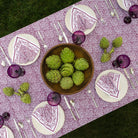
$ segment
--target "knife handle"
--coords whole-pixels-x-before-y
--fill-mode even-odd
[[[71,109],[70,110],[70,111],[74,119],[75,121],[76,119],[76,118]]]

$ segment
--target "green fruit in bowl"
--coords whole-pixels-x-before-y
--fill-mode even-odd
[[[57,55],[52,55],[46,58],[46,62],[47,66],[51,69],[58,69],[61,65],[61,60],[59,56]]]
[[[74,66],[77,70],[83,71],[89,68],[89,64],[87,60],[84,58],[80,58],[76,60]]]
[[[84,80],[84,73],[81,71],[77,71],[73,73],[72,77],[74,84],[78,86],[82,84]]]
[[[74,71],[74,69],[72,65],[73,64],[67,63],[66,63],[62,65],[60,71],[61,75],[65,77],[72,75]]]
[[[61,79],[61,75],[59,71],[57,70],[51,70],[46,73],[46,77],[50,82],[54,83],[58,83]]]
[[[63,62],[64,63],[72,63],[74,60],[75,55],[73,51],[67,47],[66,47],[61,51],[60,55],[61,59]]]
[[[65,89],[70,89],[73,85],[73,81],[71,77],[63,77],[60,82],[60,84],[61,88],[67,90]]]

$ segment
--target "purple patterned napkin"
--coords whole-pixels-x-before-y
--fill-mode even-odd
[[[110,96],[114,98],[118,98],[119,96],[119,86],[120,78],[120,74],[109,72],[111,73],[109,73],[106,75],[101,76],[99,80],[97,81],[96,86],[98,87],[104,92]]]
[[[8,136],[7,131],[5,127],[1,127],[3,128],[0,128],[0,138],[8,138]]]
[[[96,18],[91,15],[88,14],[88,13],[81,9],[73,5],[72,9],[71,10],[71,28],[72,32],[78,31],[79,30],[84,32],[86,29],[91,29],[97,20]]]
[[[34,60],[40,49],[38,46],[32,43],[27,40],[20,37],[16,37],[15,43],[14,46],[14,53],[12,59],[13,57],[12,61],[16,63],[25,64]]]
[[[54,132],[57,126],[58,122],[58,106],[51,106],[48,104],[47,103],[45,107],[38,108],[35,112],[33,112],[32,116],[41,124],[47,129],[53,132]]]

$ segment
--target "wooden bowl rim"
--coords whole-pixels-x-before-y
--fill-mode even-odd
[[[71,95],[79,92],[88,86],[88,85],[93,77],[94,71],[94,63],[92,59],[90,54],[82,47],[78,45],[70,43],[61,43],[63,44],[59,44],[55,46],[54,46],[45,53],[45,55],[44,55],[40,65],[40,68],[41,76],[44,82],[48,87],[49,88],[53,91],[59,93],[60,94],[67,95]],[[90,78],[86,84],[80,89],[72,92],[68,92],[64,93],[64,92],[57,91],[50,86],[48,84],[45,80],[45,78],[43,74],[43,67],[42,69],[43,65],[43,64],[47,54],[54,49],[58,47],[62,46],[65,45],[65,47],[68,46],[72,46],[79,47],[87,54],[90,59],[92,66],[92,70]]]

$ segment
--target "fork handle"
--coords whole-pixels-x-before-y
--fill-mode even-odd
[[[35,134],[34,130],[30,124],[30,126],[34,136],[36,137],[34,138],[37,138],[36,133]]]

